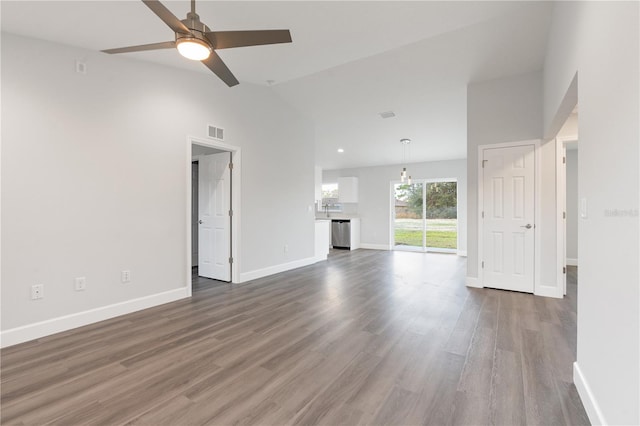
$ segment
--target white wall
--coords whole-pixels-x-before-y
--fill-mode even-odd
[[[569,262],[574,263],[578,258],[578,222],[579,218],[578,205],[578,150],[572,149],[566,151],[566,256]]]
[[[229,89],[213,75],[185,71],[3,33],[2,38],[2,331],[185,287],[187,264],[187,179],[191,157],[187,152],[187,135],[204,137],[208,122],[225,127],[228,144],[242,146],[242,198],[240,271],[244,273],[314,257],[314,214],[307,209],[314,203],[314,126],[266,88],[245,84]],[[30,300],[30,286],[44,283],[45,298],[37,301]],[[75,293],[72,280],[80,275],[87,278],[87,291]],[[74,73],[77,58],[87,62],[88,74]],[[132,283],[120,284],[120,270],[131,269]]]
[[[378,248],[390,248],[390,213],[391,209],[390,186],[390,181],[398,181],[402,165],[391,165],[350,169],[330,170],[323,170],[323,183],[337,182],[338,177],[355,176],[359,178],[359,204],[352,206],[346,206],[347,213],[356,214],[361,218],[361,242],[366,245]],[[458,253],[466,254],[467,228],[467,189],[466,160],[460,160],[442,161],[406,164],[413,179],[424,179],[453,178],[457,179],[458,224]]]
[[[555,6],[544,73],[544,112],[545,134],[553,135],[571,107],[566,100],[579,98],[579,197],[588,201],[588,217],[579,221],[580,276],[578,290],[577,362],[574,378],[581,397],[593,423],[623,424],[640,424],[640,356],[639,347],[640,323],[639,224],[638,213],[640,193],[639,176],[639,74],[639,2],[560,2]],[[616,209],[629,212],[627,216],[611,216],[606,213]],[[571,84],[577,72],[577,93]]]
[[[322,199],[322,168],[318,166],[314,166],[314,200],[317,204],[321,203]]]
[[[568,138],[575,137],[577,141],[578,131],[578,126],[579,122],[578,117],[578,113],[572,113],[567,119],[557,134],[557,137],[562,138]]]

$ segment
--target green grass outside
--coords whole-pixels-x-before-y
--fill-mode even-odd
[[[442,248],[454,249],[457,248],[457,231],[431,231],[427,230],[427,247]],[[395,244],[397,245],[422,246],[422,230],[396,229],[395,232]]]

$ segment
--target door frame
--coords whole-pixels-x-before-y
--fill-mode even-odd
[[[432,247],[426,247],[426,243],[418,250],[408,250],[396,249],[395,240],[395,185],[406,183],[399,180],[390,181],[390,206],[389,239],[390,243],[389,246],[391,250],[425,253],[437,253],[456,254],[458,253],[459,239],[459,222],[456,222],[456,249],[448,249]],[[424,193],[426,196],[426,184],[442,182],[455,182],[457,188],[458,178],[453,177],[451,178],[422,178],[412,179],[412,183],[421,183],[425,184]],[[423,217],[426,217],[426,200],[423,201]],[[456,195],[456,216],[458,216],[459,208],[458,198]],[[426,231],[423,237],[423,243],[426,239]]]
[[[478,257],[477,261],[478,275],[478,287],[484,288],[484,272],[482,267],[483,257],[484,230],[482,216],[482,210],[484,198],[484,180],[482,164],[483,154],[483,150],[489,149],[519,147],[529,145],[534,145],[534,159],[535,163],[534,172],[534,269],[534,295],[558,297],[554,295],[549,295],[547,291],[541,290],[540,280],[541,272],[541,240],[540,236],[541,202],[541,153],[540,151],[541,139],[479,145],[478,150],[477,176],[478,184],[477,217],[478,229],[477,233],[478,249]]]
[[[564,269],[567,265],[566,248],[566,219],[563,214],[566,212],[566,163],[562,161],[566,156],[566,143],[578,141],[578,135],[570,135],[568,136],[559,136],[555,138],[556,148],[556,234],[557,238],[556,251],[557,256],[556,267],[557,275],[556,279],[558,288],[562,288],[562,294],[566,296],[566,279],[567,275]]]
[[[191,239],[192,216],[191,211],[191,179],[192,145],[196,145],[213,148],[231,153],[231,160],[233,163],[233,168],[231,171],[231,208],[233,212],[231,219],[231,256],[233,259],[231,266],[231,284],[239,283],[240,260],[241,210],[241,148],[218,141],[192,136],[187,136],[186,141],[186,158],[185,162],[186,168],[185,178],[186,208],[186,221],[185,225],[186,233],[186,245],[185,249],[186,255],[185,281],[189,298],[192,294]]]

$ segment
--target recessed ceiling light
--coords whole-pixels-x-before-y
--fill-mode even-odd
[[[342,148],[338,148],[337,151],[339,153],[343,153],[344,151],[344,149]]]

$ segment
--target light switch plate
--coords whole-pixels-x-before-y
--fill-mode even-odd
[[[82,291],[86,290],[86,278],[84,277],[76,277],[75,280],[75,290],[78,291]]]
[[[580,217],[584,219],[586,219],[588,216],[588,206],[586,197],[581,199],[580,208]]]

